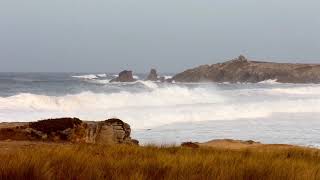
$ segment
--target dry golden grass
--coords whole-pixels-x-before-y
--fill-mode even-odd
[[[175,147],[157,147],[153,146],[141,147],[119,145],[113,146],[79,145],[47,144],[34,144],[30,146],[11,146],[7,145],[0,147],[0,179],[89,179],[200,179],[209,179],[226,180],[230,179],[239,180],[253,180],[286,179],[305,180],[320,179],[320,150],[293,147],[284,148],[268,147],[266,150],[257,148],[232,150],[231,149],[207,148],[198,148],[198,149]]]

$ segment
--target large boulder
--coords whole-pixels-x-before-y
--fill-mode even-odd
[[[133,74],[132,71],[128,71],[126,70],[121,72],[120,72],[118,76],[118,77],[115,78],[110,81],[111,82],[133,82],[137,80],[133,78]]]
[[[97,122],[88,122],[89,128],[88,126],[87,137],[86,142],[90,143],[103,144],[136,144],[140,143],[136,140],[135,140],[130,137],[131,131],[131,130],[130,126],[126,123],[119,119],[109,119],[105,121]]]
[[[153,81],[158,81],[159,80],[158,75],[156,69],[151,69],[150,73],[148,74],[150,75],[148,75],[146,80]]]
[[[140,143],[137,140],[131,139],[130,134],[131,134],[131,130],[130,126],[119,119],[111,119],[104,121],[93,122],[83,121],[77,118],[59,118],[55,119],[51,119],[43,120],[37,122],[27,123],[16,123],[13,125],[9,123],[4,124],[0,125],[0,140],[13,140],[36,141],[59,142],[84,143],[101,144],[136,144]]]

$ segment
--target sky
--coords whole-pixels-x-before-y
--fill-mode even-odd
[[[320,0],[314,0],[154,0],[26,0],[0,0],[0,72],[116,72],[127,69],[137,72],[146,72],[155,67],[161,72],[177,72],[203,64],[212,64],[234,58],[242,53],[251,59],[281,62],[308,63],[320,63]]]

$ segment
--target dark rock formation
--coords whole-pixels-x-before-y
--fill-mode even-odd
[[[117,78],[112,79],[110,82],[133,82],[137,80],[133,78],[133,74],[132,71],[128,71],[127,70],[120,72]]]
[[[158,81],[159,80],[158,75],[156,69],[151,69],[150,73],[148,74],[150,75],[148,75],[146,80],[153,81]]]
[[[61,131],[71,128],[69,129],[75,128],[80,125],[81,125],[82,121],[80,119],[76,118],[60,118],[58,119],[53,119],[43,120],[36,122],[34,122],[30,123],[29,127],[38,131],[40,131],[44,133],[49,133]]]
[[[94,122],[90,122],[82,121],[76,118],[59,118],[57,119],[51,119],[34,122],[26,124],[27,123],[14,123],[14,126],[8,124],[0,126],[0,140],[16,140],[39,141],[67,142],[78,143],[108,144],[138,144],[139,142],[130,138],[131,131],[130,126],[119,119],[111,119],[104,121]]]
[[[220,82],[231,82],[229,83],[246,82],[255,83],[271,79],[275,80],[282,83],[320,83],[320,64],[301,64],[279,63],[264,62],[252,61],[247,60],[244,56],[240,56],[237,58],[223,63],[219,63],[211,65],[203,65],[196,68],[187,70],[174,76],[170,81],[183,82],[199,82],[203,81]]]
[[[194,148],[198,148],[201,147],[197,144],[199,143],[190,142],[183,142],[181,145],[181,147]]]

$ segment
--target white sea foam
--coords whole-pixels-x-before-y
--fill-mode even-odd
[[[85,75],[71,76],[75,78],[86,79],[94,79],[98,78],[97,75],[91,74],[87,74],[89,75]]]
[[[320,94],[320,86],[316,85],[307,85],[303,87],[299,87],[291,88],[293,87],[281,88],[273,88],[270,90],[272,93],[281,94],[298,95],[317,95],[316,98],[319,98]]]
[[[151,81],[136,80],[138,81],[130,82],[112,82],[112,84],[118,84],[129,85],[133,85],[138,83],[143,85],[148,88],[153,89],[159,88],[157,87],[159,86],[155,83]],[[101,82],[101,84],[105,84],[110,83],[110,80],[106,81]],[[96,81],[92,81],[95,82],[99,82],[99,80],[94,80]]]
[[[279,84],[277,81],[277,79],[270,79],[268,80],[267,80],[259,82],[259,84]]]
[[[97,76],[103,78],[107,77],[107,74],[97,74]]]
[[[155,83],[151,81],[142,81],[141,80],[137,81],[137,82],[142,84],[151,89],[155,89],[158,88],[158,85]]]
[[[125,91],[114,93],[103,93],[83,92],[79,94],[60,96],[51,96],[31,94],[24,93],[8,97],[0,97],[0,121],[28,121],[51,117],[72,116],[87,120],[101,120],[112,117],[122,118],[135,128],[145,128],[152,127],[179,122],[190,122],[220,120],[235,120],[251,118],[265,118],[275,113],[320,113],[320,101],[319,86],[309,87],[278,88],[267,91],[262,90],[264,101],[256,101],[254,92],[259,90],[248,90],[246,100],[236,98],[241,97],[243,92],[237,90],[227,91],[223,91],[219,90],[213,86],[209,87],[188,88],[183,86],[175,85],[160,87],[155,83],[147,81],[138,81],[151,89],[151,91],[135,92],[129,92]],[[275,99],[269,98],[270,92],[276,94],[290,91],[302,95],[314,95],[314,98],[299,98],[293,99],[287,98]]]
[[[110,79],[93,79],[86,82],[88,82],[98,84],[106,84],[110,83]]]

